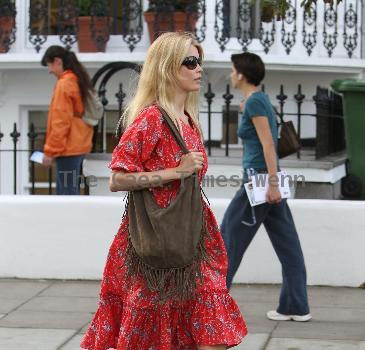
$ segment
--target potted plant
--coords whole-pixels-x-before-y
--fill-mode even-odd
[[[198,19],[199,7],[199,0],[150,0],[148,9],[144,14],[144,18],[147,23],[151,42],[153,42],[161,33],[168,31],[194,31]]]
[[[110,24],[111,20],[108,9],[108,2],[105,0],[78,0],[79,7],[78,28],[78,47],[80,52],[105,52],[107,42],[109,41],[110,35]]]
[[[288,0],[264,0],[260,2],[261,6],[261,21],[263,22],[270,23],[275,17],[275,20],[281,20],[285,17],[286,13],[289,8],[289,5]]]
[[[15,40],[15,34],[16,24],[15,20],[16,14],[16,10],[14,0],[0,0],[0,53],[5,53],[9,51],[11,45]]]

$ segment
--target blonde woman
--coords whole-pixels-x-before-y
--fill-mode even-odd
[[[128,216],[124,217],[119,230],[111,246],[104,273],[101,288],[99,307],[90,326],[81,343],[81,348],[97,350],[115,349],[122,350],[222,350],[239,344],[247,332],[245,323],[235,302],[228,293],[226,286],[227,256],[214,215],[208,206],[204,203],[204,218],[208,233],[204,243],[209,257],[209,263],[201,261],[202,280],[197,278],[194,294],[190,299],[183,301],[169,299],[162,303],[156,296],[156,292],[150,292],[141,276],[134,276],[127,280],[125,262],[128,234]],[[110,187],[111,191],[128,191],[145,188],[150,188],[158,205],[165,209],[177,195],[182,178],[196,173],[200,181],[207,170],[207,161],[197,115],[198,109],[198,96],[202,75],[201,60],[203,55],[202,48],[190,35],[182,33],[166,33],[159,37],[152,45],[148,51],[135,96],[122,117],[125,122],[126,129],[113,153],[110,165],[112,172]],[[167,112],[178,128],[190,152],[184,156],[164,120],[157,106],[161,106]],[[156,183],[156,177],[161,180]]]

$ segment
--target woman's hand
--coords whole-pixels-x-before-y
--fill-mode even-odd
[[[273,204],[280,203],[281,199],[281,193],[280,193],[278,185],[269,185],[266,195],[266,199],[268,203]]]
[[[53,158],[45,155],[43,157],[42,164],[45,166],[50,167],[52,166]]]
[[[194,173],[202,169],[204,160],[204,157],[202,152],[196,152],[194,151],[187,154],[184,154],[181,159],[179,166],[176,168],[176,172],[180,174],[184,178],[188,177]]]

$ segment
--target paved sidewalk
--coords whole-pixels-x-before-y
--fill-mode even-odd
[[[339,350],[365,350],[365,289],[347,288],[313,287],[309,288],[309,295],[313,320],[307,323],[283,322],[274,322],[266,319],[265,314],[267,310],[275,308],[279,293],[279,286],[265,285],[236,285],[232,290],[232,294],[238,303],[247,321],[250,334],[242,344],[234,350],[316,350],[320,349]],[[0,350],[79,350],[79,342],[88,325],[96,308],[100,282],[90,281],[17,280],[13,279],[0,279]]]

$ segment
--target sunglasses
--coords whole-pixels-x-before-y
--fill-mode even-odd
[[[187,69],[192,70],[196,69],[197,65],[202,66],[202,60],[200,57],[198,58],[194,56],[189,56],[185,58],[182,63],[183,66],[187,67]]]

